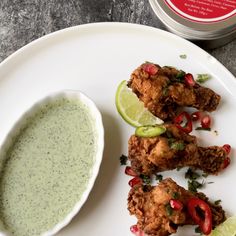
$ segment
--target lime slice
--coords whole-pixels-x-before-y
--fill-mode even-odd
[[[210,236],[235,236],[236,234],[236,216],[234,216],[227,219],[227,220],[218,226],[211,232]]]
[[[144,105],[132,91],[132,90],[127,87],[127,83],[126,81],[122,81],[119,85],[116,92],[116,106],[119,113],[126,122],[135,127],[151,125],[162,124],[163,122],[162,120],[157,117],[156,117],[144,107]]]
[[[154,137],[158,136],[166,132],[166,128],[164,126],[158,125],[160,126],[145,126],[137,127],[135,131],[135,134],[140,137],[148,137],[146,138]]]

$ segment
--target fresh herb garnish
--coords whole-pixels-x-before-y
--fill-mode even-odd
[[[183,71],[181,70],[177,73],[176,78],[177,79],[183,79],[186,73]]]
[[[169,138],[172,138],[172,134],[167,128],[166,132],[166,136]]]
[[[202,183],[197,182],[199,181],[193,180],[189,180],[188,183],[188,190],[192,192],[197,192],[198,187],[199,188],[201,188],[205,185]]]
[[[120,164],[122,165],[126,165],[127,163],[128,157],[122,154],[120,157]]]
[[[198,179],[200,177],[200,173],[199,175],[196,171],[195,173],[190,167],[185,174],[185,178],[187,179],[194,180]]]
[[[208,176],[208,174],[207,173],[203,173],[202,176],[202,177],[207,178]]]
[[[172,196],[174,200],[175,199],[178,199],[179,197],[179,193],[177,192],[173,192]]]
[[[140,177],[142,179],[144,184],[149,185],[151,182],[151,180],[149,176],[141,174]]]
[[[182,54],[178,56],[182,59],[186,59],[187,57],[187,55],[186,54]]]
[[[208,128],[198,127],[194,130],[200,130],[207,131],[211,131],[211,128]]]
[[[156,174],[155,176],[157,181],[159,181],[159,182],[163,180],[163,176],[159,174]]]
[[[219,205],[221,202],[221,200],[217,200],[213,203],[216,205]]]
[[[175,142],[171,144],[170,147],[172,149],[174,149],[180,151],[184,150],[185,146],[184,143],[180,142]]]
[[[167,204],[165,207],[166,211],[168,216],[171,216],[173,212],[173,210],[170,205],[171,204]]]
[[[208,74],[198,74],[197,77],[196,81],[199,83],[203,83],[210,79],[212,77]]]
[[[177,140],[174,138],[168,138],[168,144],[171,148],[171,145]]]
[[[214,130],[214,133],[217,137],[218,135],[218,131],[216,130]]]
[[[178,73],[174,76],[176,77],[172,77],[171,82],[174,83],[184,83],[185,82],[184,78],[186,73],[183,71],[182,70],[178,71]]]
[[[198,233],[202,234],[202,232],[199,226],[195,228],[195,233]]]

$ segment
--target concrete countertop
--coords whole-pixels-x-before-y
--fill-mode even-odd
[[[94,22],[114,21],[123,22],[128,22],[142,24],[152,26],[159,28],[163,28],[160,22],[153,12],[149,4],[148,0],[66,0],[0,0],[0,63],[8,56],[21,47],[34,40],[46,34],[68,27],[76,25]],[[231,71],[236,77],[236,63],[235,59],[236,53],[236,40],[220,48],[207,51],[215,57]]]

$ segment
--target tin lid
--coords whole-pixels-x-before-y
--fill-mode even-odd
[[[150,3],[154,11],[161,21],[173,32],[183,37],[188,39],[199,40],[209,40],[218,38],[229,34],[230,35],[236,32],[236,0],[149,0]]]

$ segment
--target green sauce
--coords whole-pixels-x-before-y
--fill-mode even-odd
[[[6,230],[17,236],[31,236],[38,235],[51,229],[58,223],[62,221],[80,199],[87,186],[94,160],[96,149],[97,134],[94,129],[94,124],[93,119],[87,107],[77,100],[63,99],[49,103],[40,108],[28,121],[13,141],[11,146],[6,154],[1,172],[0,183],[0,218]]]

